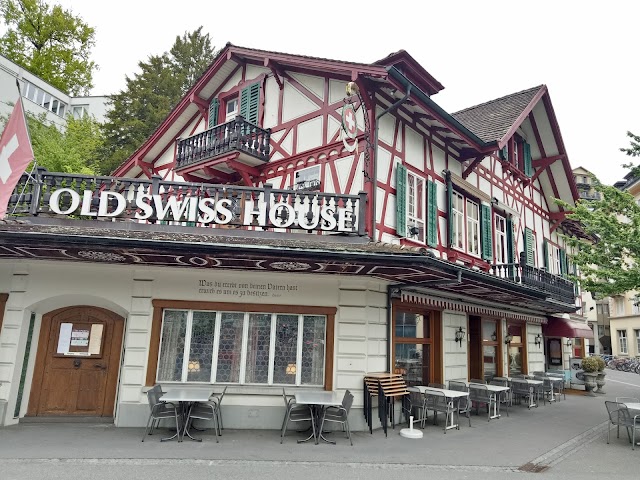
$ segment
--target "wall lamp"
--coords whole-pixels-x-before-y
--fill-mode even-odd
[[[462,327],[459,327],[458,330],[455,331],[455,341],[461,346],[463,341],[465,337],[465,332]]]
[[[512,335],[509,334],[505,336],[504,343],[506,344],[510,344],[513,338]]]
[[[568,340],[567,338],[566,346],[569,348],[571,348],[573,344],[572,340],[569,338]]]
[[[536,344],[539,348],[541,345],[542,341],[542,337],[540,333],[539,333],[535,336],[534,340],[535,346]]]
[[[491,335],[492,342],[493,341],[497,341],[497,335],[495,330]]]

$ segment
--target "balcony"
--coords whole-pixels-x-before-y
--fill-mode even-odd
[[[575,304],[576,291],[574,282],[557,275],[549,273],[544,269],[537,268],[526,264],[526,255],[522,253],[519,263],[500,264],[492,265],[489,272],[494,275],[513,282],[519,284],[534,288],[548,294],[548,296],[557,301],[568,304]]]
[[[270,149],[270,129],[263,129],[245,120],[241,115],[233,120],[189,137],[178,141],[176,159],[176,172],[185,172],[204,171],[206,177],[211,177],[211,171],[207,175],[207,170],[226,160],[236,161],[249,167],[254,167],[268,162]],[[229,167],[225,166],[222,171],[223,175],[229,171]]]
[[[600,200],[601,196],[599,192],[581,191],[580,190],[579,195],[581,199],[590,200]]]

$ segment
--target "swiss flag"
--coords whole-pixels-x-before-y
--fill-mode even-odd
[[[4,217],[6,213],[8,203],[14,188],[29,164],[33,160],[34,156],[27,129],[26,121],[23,109],[22,102],[18,101],[15,105],[12,113],[0,138],[0,220]]]

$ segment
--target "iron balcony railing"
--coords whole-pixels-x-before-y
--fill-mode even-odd
[[[550,273],[545,270],[531,266],[526,263],[526,253],[520,253],[520,262],[516,263],[498,264],[491,265],[489,273],[504,279],[523,285],[535,288],[546,293],[553,299],[568,304],[575,304],[576,292],[575,283],[563,277]]]
[[[15,216],[34,215],[61,215],[52,209],[52,204],[68,218],[90,220],[108,217],[112,221],[139,220],[141,214],[153,210],[152,214],[145,217],[145,222],[156,223],[158,219],[157,206],[149,196],[158,196],[167,204],[162,204],[167,213],[162,217],[163,222],[178,225],[210,228],[222,226],[221,222],[190,221],[187,217],[191,213],[185,208],[180,209],[180,202],[187,198],[199,205],[201,199],[211,207],[222,200],[232,219],[223,223],[225,227],[247,228],[251,227],[306,230],[331,231],[327,224],[343,226],[341,233],[352,233],[362,236],[366,234],[365,223],[367,196],[365,192],[354,195],[326,193],[314,191],[274,189],[268,184],[261,188],[230,185],[165,181],[155,175],[152,180],[101,176],[92,176],[49,172],[39,168],[31,178],[24,174],[12,193],[6,214]],[[104,192],[116,192],[121,199],[109,197],[105,200]],[[275,225],[270,219],[276,219],[279,225]],[[165,207],[172,202],[175,208]],[[174,216],[177,211],[181,212],[179,217]],[[141,203],[140,196],[147,197]],[[50,201],[55,193],[55,202]],[[111,215],[117,209],[117,215]]]
[[[184,139],[178,141],[177,149],[176,166],[178,170],[199,162],[232,152],[238,151],[265,162],[269,160],[271,129],[263,129],[247,121],[241,116],[237,116],[235,119]]]

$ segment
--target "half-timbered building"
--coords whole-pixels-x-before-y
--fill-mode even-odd
[[[572,271],[561,233],[574,228],[554,199],[572,203],[579,197],[547,87],[542,85],[449,114],[433,100],[444,87],[404,50],[368,65],[244,48],[228,44],[145,143],[109,177],[87,177],[42,171],[16,188],[6,220],[0,226],[0,400],[5,424],[23,417],[60,415],[113,417],[116,425],[143,426],[149,414],[145,392],[153,384],[212,384],[216,391],[228,386],[223,407],[225,427],[278,428],[283,418],[282,389],[351,390],[355,395],[351,428],[362,426],[363,378],[367,372],[391,371],[402,374],[409,385],[509,375],[562,367],[567,353],[560,344],[560,363],[550,362],[544,329],[555,325],[553,336],[575,336],[575,326],[562,315],[576,311],[576,288],[566,275]]]

